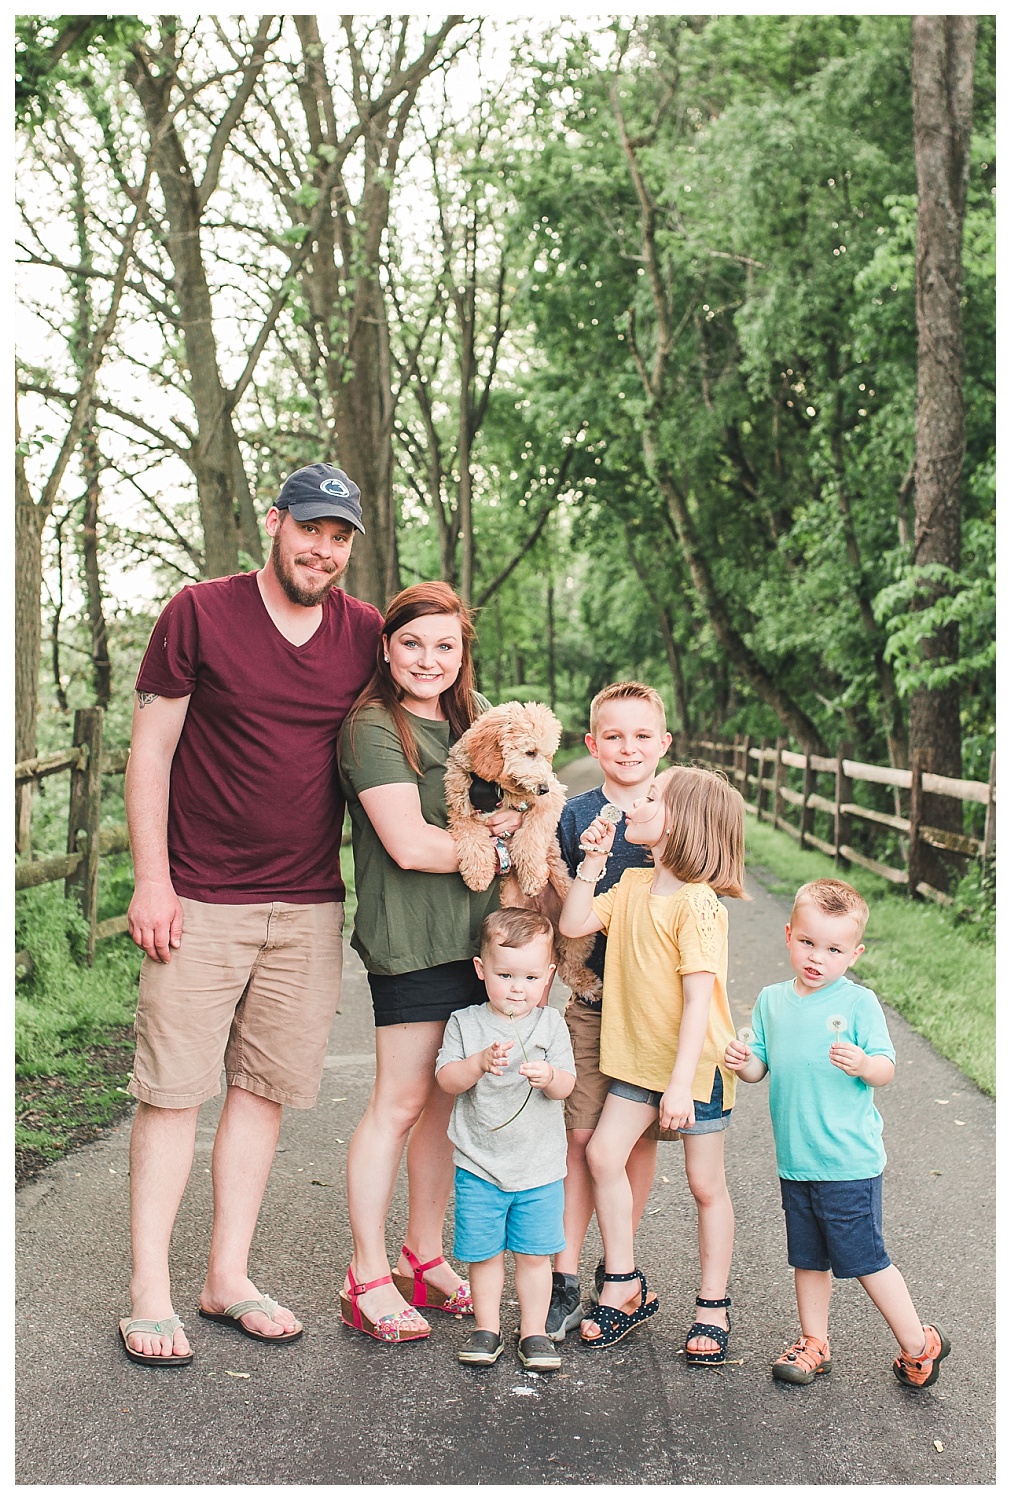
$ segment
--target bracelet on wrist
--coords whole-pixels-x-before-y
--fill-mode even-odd
[[[581,861],[577,867],[575,873],[575,878],[584,882],[595,886],[603,876],[606,871],[602,868],[596,875],[586,874],[582,873],[585,861]]]

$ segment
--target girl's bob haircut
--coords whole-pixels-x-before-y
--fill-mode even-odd
[[[658,778],[666,813],[667,836],[654,852],[659,863],[685,883],[706,883],[720,896],[750,899],[744,887],[745,827],[745,802],[722,772],[698,766],[677,765],[666,771]]]

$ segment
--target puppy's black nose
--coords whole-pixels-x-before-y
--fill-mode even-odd
[[[549,786],[546,784],[540,784],[537,788],[537,795],[546,795],[549,791]]]

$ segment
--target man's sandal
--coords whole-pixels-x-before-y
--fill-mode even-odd
[[[178,1368],[190,1365],[194,1358],[192,1351],[184,1355],[157,1355],[145,1354],[131,1348],[128,1340],[132,1334],[151,1334],[174,1337],[175,1332],[183,1327],[182,1321],[175,1313],[168,1318],[156,1321],[138,1318],[120,1321],[119,1330],[125,1354],[132,1362],[152,1368]]]
[[[358,1283],[352,1266],[349,1266],[348,1275],[350,1285],[348,1291],[342,1290],[339,1297],[342,1321],[348,1326],[358,1330],[379,1341],[388,1342],[404,1342],[421,1340],[428,1337],[431,1331],[429,1326],[422,1320],[423,1326],[419,1328],[416,1320],[417,1316],[414,1308],[407,1308],[397,1313],[384,1315],[374,1321],[360,1310],[357,1299],[366,1292],[376,1287],[395,1283],[391,1273],[367,1283]]]
[[[939,1374],[939,1364],[950,1352],[950,1342],[944,1331],[935,1325],[924,1325],[925,1348],[921,1354],[914,1356],[902,1351],[893,1364],[893,1370],[899,1382],[912,1388],[923,1389],[935,1383]]]
[[[473,1303],[469,1286],[466,1282],[462,1282],[450,1297],[424,1280],[424,1273],[442,1264],[447,1264],[444,1256],[439,1256],[422,1265],[405,1244],[401,1251],[412,1267],[412,1276],[397,1272],[393,1272],[393,1281],[397,1289],[412,1306],[426,1310],[435,1310],[456,1315],[473,1315]]]
[[[789,1383],[806,1384],[812,1383],[818,1374],[830,1372],[832,1364],[829,1342],[810,1336],[802,1336],[775,1361],[772,1367],[772,1374],[775,1379]]]
[[[696,1298],[696,1308],[727,1308],[727,1327],[696,1321],[692,1324],[685,1341],[686,1362],[691,1365],[723,1365],[726,1361],[727,1351],[731,1322],[729,1310],[731,1306],[731,1298],[727,1296],[719,1299]],[[686,1346],[698,1338],[707,1338],[719,1344],[719,1351],[693,1351]]]
[[[647,1302],[647,1284],[643,1273],[638,1268],[629,1273],[605,1273],[603,1282],[629,1282],[637,1279],[640,1284],[638,1308],[631,1314],[620,1308],[614,1308],[600,1304],[594,1306],[583,1324],[594,1322],[600,1330],[599,1335],[592,1338],[581,1332],[581,1342],[588,1348],[607,1347],[621,1340],[658,1311],[659,1303],[655,1296]]]
[[[271,1321],[275,1321],[279,1304],[268,1296],[246,1299],[233,1304],[220,1313],[213,1313],[198,1306],[198,1315],[205,1320],[232,1327],[250,1339],[267,1344],[286,1344],[294,1342],[302,1336],[304,1330],[301,1324],[296,1322],[296,1328],[278,1335],[270,1335],[249,1328],[240,1321],[242,1317],[252,1312],[261,1312]]]

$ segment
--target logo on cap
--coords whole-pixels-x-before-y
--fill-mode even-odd
[[[333,478],[329,478],[320,483],[319,487],[321,491],[329,495],[339,498],[350,498],[350,491],[342,481]]]

